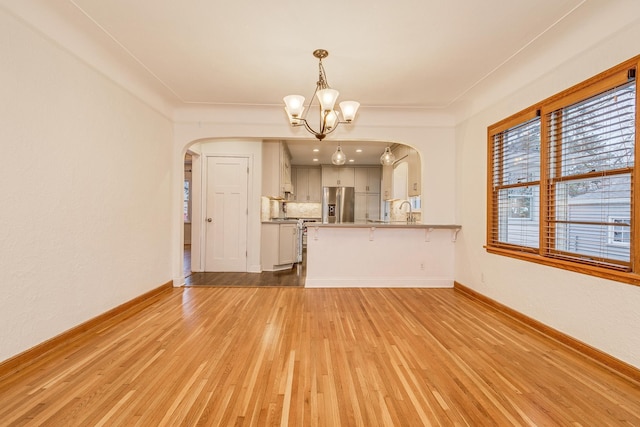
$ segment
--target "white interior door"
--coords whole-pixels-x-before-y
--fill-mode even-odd
[[[207,159],[205,215],[205,271],[212,272],[247,272],[247,232],[248,202],[247,198],[248,190],[248,159],[244,157],[227,157],[209,156]]]

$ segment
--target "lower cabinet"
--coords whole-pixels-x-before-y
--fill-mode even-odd
[[[261,262],[263,271],[272,271],[288,269],[296,262],[298,238],[298,231],[297,223],[262,223],[261,248]]]

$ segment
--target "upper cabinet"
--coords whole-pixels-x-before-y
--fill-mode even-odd
[[[381,207],[380,200],[381,178],[381,166],[370,166],[368,167],[355,167],[355,193],[354,220],[357,222],[369,220],[379,220]]]
[[[419,154],[414,148],[399,144],[394,147],[393,152],[396,157],[396,162],[391,170],[383,170],[383,191],[382,195],[383,199],[412,197],[421,195],[421,163]],[[396,170],[401,163],[406,163],[407,170],[400,173]],[[402,182],[393,182],[402,176]],[[406,180],[406,191],[404,191],[405,185],[404,180]],[[406,173],[406,178],[403,177]]]
[[[322,173],[320,167],[314,167],[292,166],[293,176],[293,184],[295,192],[294,193],[293,200],[299,202],[309,202],[320,203],[321,201],[322,186],[321,177]]]
[[[355,172],[353,167],[322,165],[322,186],[333,187],[339,186],[348,187],[355,187]]]
[[[359,167],[355,168],[354,181],[355,193],[361,193],[367,192],[370,193],[380,193],[381,183],[381,169],[378,165],[374,167]]]
[[[417,196],[421,195],[421,164],[420,157],[417,151],[413,148],[409,148],[407,157],[408,167],[408,180],[407,184],[408,196]]]
[[[381,192],[382,200],[389,200],[393,198],[393,165],[388,165],[386,166],[382,166]]]
[[[280,141],[265,141],[263,144],[262,156],[263,160],[262,175],[262,195],[268,197],[285,198],[286,194],[293,192],[291,164],[291,156],[286,144]]]

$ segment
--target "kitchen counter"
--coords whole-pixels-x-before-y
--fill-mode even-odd
[[[296,219],[273,219],[266,221],[262,221],[262,224],[297,224],[298,220]]]
[[[369,220],[365,222],[341,223],[320,223],[320,222],[309,224],[307,226],[314,227],[347,228],[397,228],[432,229],[446,229],[457,230],[461,229],[461,225],[449,224],[429,224],[417,222],[410,223],[405,221],[392,221],[390,222]]]
[[[307,249],[307,273],[305,287],[422,287],[449,288],[453,287],[455,242],[461,229],[461,225],[447,224],[408,223],[404,222],[366,222],[327,224],[320,223],[308,224]]]

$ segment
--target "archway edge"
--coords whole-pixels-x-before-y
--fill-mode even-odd
[[[338,128],[331,136],[329,140],[344,141],[377,141],[403,144],[413,148],[418,152],[422,171],[423,206],[425,206],[423,217],[434,223],[455,223],[454,194],[455,152],[454,123],[451,116],[419,110],[411,110],[405,115],[398,111],[383,114],[375,109],[369,110],[355,121],[353,127]],[[209,114],[211,109],[193,109],[189,118],[182,112],[174,118],[173,207],[173,286],[183,286],[185,278],[183,272],[184,234],[182,216],[182,202],[184,157],[188,149],[199,142],[248,141],[309,139],[309,134],[303,129],[289,127],[281,109],[266,108],[244,109],[237,107],[216,109],[217,114]]]

